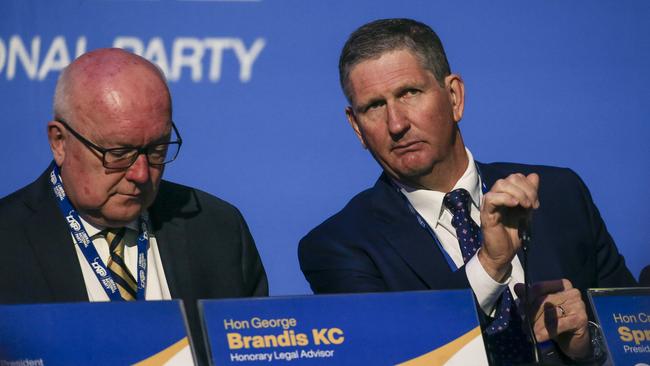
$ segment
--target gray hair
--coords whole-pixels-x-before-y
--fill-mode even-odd
[[[363,25],[352,33],[343,47],[339,60],[339,76],[342,89],[349,102],[352,102],[349,81],[349,73],[354,66],[364,61],[375,59],[388,52],[399,50],[409,50],[415,54],[424,68],[432,72],[434,76],[441,86],[445,85],[443,79],[451,73],[448,61],[442,44],[438,36],[429,26],[411,19],[399,18],[377,20]]]
[[[68,114],[69,104],[69,97],[70,93],[69,89],[70,85],[68,74],[69,67],[65,67],[61,72],[57,80],[53,101],[53,113],[54,119],[65,119],[69,118]]]

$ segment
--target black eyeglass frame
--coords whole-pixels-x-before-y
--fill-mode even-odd
[[[177,140],[160,143],[151,144],[138,148],[119,147],[115,148],[103,148],[90,141],[73,129],[70,126],[65,120],[59,118],[54,120],[61,124],[75,137],[86,146],[95,150],[101,154],[102,165],[108,169],[127,169],[132,166],[141,154],[145,155],[150,166],[163,166],[173,161],[177,158],[179,152],[182,145],[182,138],[178,130],[173,121],[170,122],[174,133],[176,134]],[[177,145],[178,147],[174,156],[170,159],[162,163],[151,163],[149,156],[149,149],[158,146],[162,146]],[[106,154],[115,151],[130,151],[128,150],[137,152],[131,162],[125,166],[110,166],[106,159]]]

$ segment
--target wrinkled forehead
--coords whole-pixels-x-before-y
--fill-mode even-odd
[[[400,52],[405,52],[417,60],[420,67],[424,70],[430,71],[431,73],[435,74],[435,70],[431,67],[427,61],[426,55],[420,51],[408,45],[398,44],[400,45],[393,45],[390,47],[380,48],[371,53],[358,56],[355,60],[347,65],[344,77],[345,77],[343,87],[348,99],[353,99],[351,81],[351,75],[353,71],[380,59],[387,55]]]
[[[410,75],[412,79],[415,71],[419,75],[426,74],[436,78],[432,71],[424,66],[420,56],[416,53],[406,48],[398,48],[393,50],[381,53],[374,57],[364,59],[351,67],[348,75],[347,84],[350,102],[355,104],[358,91],[374,85],[387,85],[388,82],[393,83],[400,81],[414,81],[412,80],[405,80],[404,77]]]

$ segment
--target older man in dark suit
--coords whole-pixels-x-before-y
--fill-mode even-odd
[[[101,49],[84,54],[64,70],[58,81],[54,101],[54,119],[47,124],[47,133],[54,161],[35,182],[0,200],[0,303],[18,303],[184,299],[195,346],[203,349],[195,299],[257,296],[265,296],[268,292],[266,276],[252,237],[240,212],[228,203],[201,191],[161,180],[165,165],[175,159],[182,143],[180,135],[172,120],[171,96],[163,76],[157,68],[146,59],[119,49]]]
[[[522,238],[533,234],[527,267],[535,284],[531,288],[529,309],[537,342],[552,340],[562,353],[555,359],[561,362],[594,362],[599,358],[598,345],[592,344],[586,308],[580,292],[586,288],[631,285],[635,283],[606,228],[583,182],[569,169],[515,164],[484,164],[477,162],[465,146],[458,126],[464,112],[464,84],[460,76],[451,72],[440,39],[427,25],[408,19],[385,19],[364,25],[352,34],[343,49],[339,64],[341,84],[350,104],[346,111],[347,118],[363,146],[368,149],[385,171],[374,186],[354,197],[345,208],[310,232],[300,243],[299,254],[302,270],[316,293],[472,288],[478,303],[488,352],[494,364],[505,365],[533,361],[533,348],[522,331],[522,307],[517,305],[524,277],[521,255]]]

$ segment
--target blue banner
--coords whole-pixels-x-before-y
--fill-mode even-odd
[[[140,301],[138,302],[111,302],[23,305],[0,305],[0,365],[40,366],[71,365],[193,365],[193,359],[186,327],[181,301]]]
[[[389,17],[411,17],[431,25],[438,32],[446,48],[452,71],[460,73],[466,85],[465,113],[460,125],[465,142],[479,162],[508,161],[573,167],[585,180],[611,232],[635,277],[650,260],[647,232],[640,230],[650,219],[650,200],[646,183],[650,178],[650,155],[648,151],[650,104],[650,2],[641,0],[601,1],[529,1],[329,0],[56,0],[0,0],[0,124],[3,138],[0,147],[3,169],[0,196],[4,196],[35,180],[53,159],[46,138],[46,124],[52,117],[52,98],[59,71],[80,53],[102,47],[123,47],[154,61],[168,77],[174,103],[174,119],[185,141],[178,159],[166,168],[165,178],[210,192],[236,205],[247,220],[268,274],[272,294],[294,294],[310,292],[296,260],[297,241],[311,229],[342,208],[353,195],[373,185],[381,169],[356,138],[344,115],[346,101],[339,87],[337,64],[340,51],[350,32],[370,20]]]
[[[375,294],[303,296],[245,300],[204,300],[199,302],[213,362],[218,365],[263,364],[281,365],[289,363],[293,365],[385,365],[389,364],[416,365],[488,365],[472,293],[468,290]]]

